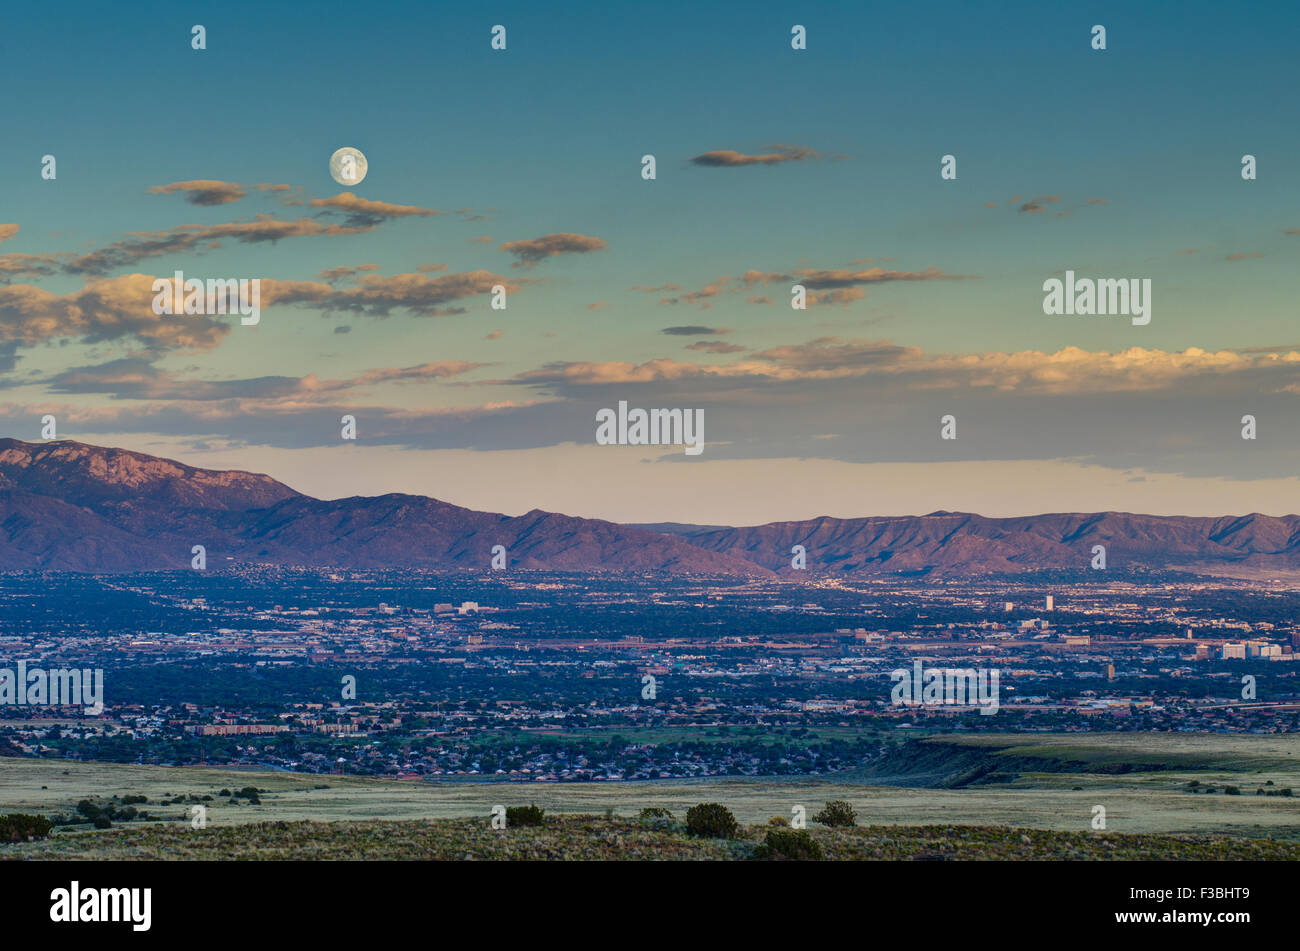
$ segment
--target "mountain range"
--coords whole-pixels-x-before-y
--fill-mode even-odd
[[[1103,545],[1112,568],[1181,569],[1207,573],[1284,572],[1300,570],[1300,516],[1249,515],[1214,517],[1155,516],[1115,512],[1050,514],[1005,518],[942,511],[919,516],[810,519],[747,527],[692,526],[675,523],[628,525],[534,510],[519,516],[480,512],[423,496],[402,494],[323,500],[307,496],[263,474],[199,469],[143,453],[66,441],[35,443],[0,438],[0,570],[140,571],[190,567],[192,545],[204,545],[209,567],[255,563],[352,568],[403,567],[486,570],[494,545],[505,546],[510,567],[576,571],[642,571],[760,577],[825,575],[954,577],[1088,567],[1095,545]],[[805,547],[808,573],[791,569],[791,549]]]

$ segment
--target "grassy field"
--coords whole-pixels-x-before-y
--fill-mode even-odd
[[[105,860],[210,860],[237,857],[258,860],[583,860],[749,860],[768,830],[761,826],[747,826],[733,839],[703,839],[686,835],[680,823],[658,828],[630,819],[574,815],[548,818],[542,826],[494,831],[484,819],[309,823],[267,822],[198,831],[158,825],[60,836],[42,842],[0,846],[0,859]],[[1072,833],[1001,827],[934,825],[930,826],[879,826],[831,829],[812,826],[807,832],[821,847],[826,860],[1173,860],[1300,860],[1300,844],[1215,836],[1121,835],[1110,833]]]
[[[1257,789],[1300,791],[1300,737],[1142,734],[932,736],[908,747],[942,763],[970,760],[995,771],[996,782],[947,788],[887,784],[860,771],[820,779],[738,779],[582,784],[408,781],[202,768],[179,768],[0,758],[0,813],[69,814],[80,799],[146,795],[148,804],[138,806],[165,821],[154,826],[179,828],[188,842],[190,798],[205,799],[209,835],[230,826],[271,822],[356,823],[367,819],[410,823],[432,819],[486,819],[495,805],[540,805],[550,814],[612,814],[627,820],[647,806],[666,807],[679,817],[694,803],[717,800],[732,810],[743,824],[763,823],[802,805],[811,817],[827,799],[851,801],[863,826],[997,826],[1093,834],[1094,806],[1104,806],[1107,833],[1226,835],[1300,843],[1300,797],[1255,795]],[[221,789],[263,789],[257,806],[217,795]],[[60,833],[57,838],[116,835],[119,827],[97,832]],[[1215,794],[1190,792],[1193,780]],[[1227,786],[1239,787],[1242,795],[1224,795]]]

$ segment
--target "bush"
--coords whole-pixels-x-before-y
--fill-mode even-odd
[[[814,816],[814,821],[830,827],[848,827],[855,826],[857,819],[855,811],[849,802],[842,800],[834,800],[826,803],[821,811]]]
[[[688,809],[686,816],[687,832],[693,836],[712,838],[733,838],[738,830],[738,824],[733,814],[723,805],[716,803],[701,803]]]
[[[507,827],[524,826],[539,826],[544,824],[544,810],[533,804],[528,806],[514,807],[507,807],[506,812]]]
[[[102,829],[109,828],[112,824],[111,820],[107,815],[99,814],[93,818],[93,824],[96,829]]]
[[[769,860],[819,861],[825,859],[821,845],[805,830],[781,829],[770,829],[766,834],[765,840],[755,848],[754,859]]]
[[[1228,795],[1241,795],[1241,791],[1239,787],[1235,786],[1226,786],[1224,792]]]
[[[787,827],[791,824],[785,816],[779,815],[770,818],[767,824],[770,826]]]
[[[53,827],[53,823],[42,815],[19,814],[0,815],[0,841],[9,842],[21,842],[44,838],[48,836]]]
[[[639,814],[639,819],[644,820],[666,820],[671,821],[673,817],[672,813],[665,808],[657,807],[646,807],[641,810]]]

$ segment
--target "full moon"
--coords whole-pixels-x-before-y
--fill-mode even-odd
[[[346,147],[338,149],[331,157],[329,165],[331,177],[338,183],[345,186],[354,186],[360,183],[366,176],[368,169],[368,164],[365,155],[355,148]]]

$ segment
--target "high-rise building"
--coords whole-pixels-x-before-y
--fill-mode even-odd
[[[1050,611],[1054,610],[1054,597],[1051,595],[1047,595],[1045,599],[1045,610]]]

